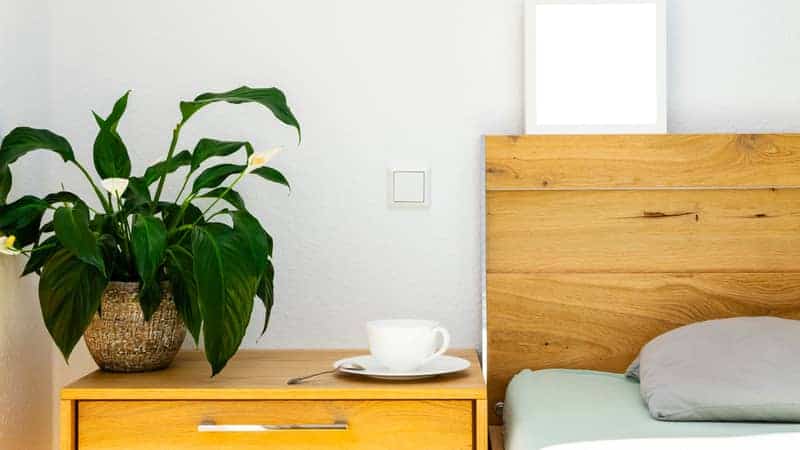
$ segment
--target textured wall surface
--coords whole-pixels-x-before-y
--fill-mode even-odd
[[[0,255],[0,449],[44,450],[51,448],[51,420],[53,391],[50,338],[43,326],[37,298],[35,277],[17,279],[24,263],[24,258]],[[0,0],[0,101],[0,136],[4,135],[15,123],[24,122],[46,123],[48,117],[49,105],[48,47],[49,43],[47,2],[43,0],[20,2],[13,0]],[[39,184],[48,174],[46,162],[32,160],[17,164],[14,197],[21,193],[40,192]]]
[[[32,277],[19,282],[17,278],[23,264],[21,259],[0,255],[0,366],[2,370],[0,377],[0,449],[45,450],[50,446],[52,384],[49,336],[41,325],[41,316],[36,298],[36,285]]]
[[[193,147],[200,136],[251,140],[258,149],[281,144],[290,148],[274,161],[293,183],[293,193],[255,179],[238,188],[255,214],[262,219],[276,241],[277,301],[268,335],[258,340],[263,313],[256,313],[245,342],[252,347],[361,347],[366,343],[362,323],[373,318],[422,317],[437,319],[451,329],[455,346],[476,346],[479,341],[481,291],[480,264],[481,134],[516,132],[520,127],[520,3],[514,2],[445,0],[392,2],[365,0],[333,1],[294,1],[252,1],[222,2],[214,1],[53,3],[52,78],[51,88],[54,128],[71,139],[79,155],[87,161],[96,130],[88,110],[93,108],[106,115],[117,96],[132,88],[128,112],[119,129],[134,157],[134,171],[163,156],[178,115],[177,102],[208,89],[225,90],[243,84],[283,88],[304,128],[302,147],[295,149],[295,134],[256,107],[215,106],[202,111],[185,127],[179,148]],[[428,210],[389,209],[386,204],[386,171],[389,160],[427,160],[433,175],[432,205]],[[77,173],[68,172],[68,189],[86,188]],[[176,178],[168,192],[175,193]]]

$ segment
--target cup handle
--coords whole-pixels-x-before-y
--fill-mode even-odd
[[[432,331],[434,334],[439,333],[442,337],[442,344],[439,350],[438,350],[423,361],[423,365],[444,354],[448,349],[450,345],[450,335],[448,331],[444,328],[440,326],[436,326]]]

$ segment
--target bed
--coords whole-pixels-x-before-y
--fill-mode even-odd
[[[637,383],[621,375],[605,372],[562,369],[549,369],[535,372],[526,369],[514,377],[509,385],[504,410],[506,448],[524,450],[537,450],[553,445],[586,441],[622,439],[743,436],[771,433],[800,433],[800,424],[763,424],[728,422],[663,422],[652,419],[642,401]]]
[[[714,318],[763,315],[800,319],[800,135],[716,135],[486,136],[487,376],[493,449],[538,450],[546,446],[584,440],[679,436],[686,437],[749,435],[800,431],[793,425],[717,423],[665,423],[649,419],[635,384],[619,376],[644,344],[657,335],[686,324]]]

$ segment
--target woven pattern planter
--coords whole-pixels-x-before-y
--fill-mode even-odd
[[[116,372],[139,372],[163,369],[170,365],[184,341],[186,330],[173,301],[168,284],[163,284],[161,303],[149,322],[145,322],[138,299],[139,283],[110,282],[104,293],[101,306],[101,314],[96,314],[84,335],[87,346],[92,356],[101,369]]]

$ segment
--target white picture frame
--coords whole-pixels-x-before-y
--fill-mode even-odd
[[[666,25],[665,0],[525,0],[525,133],[532,134],[657,134],[667,132]]]

